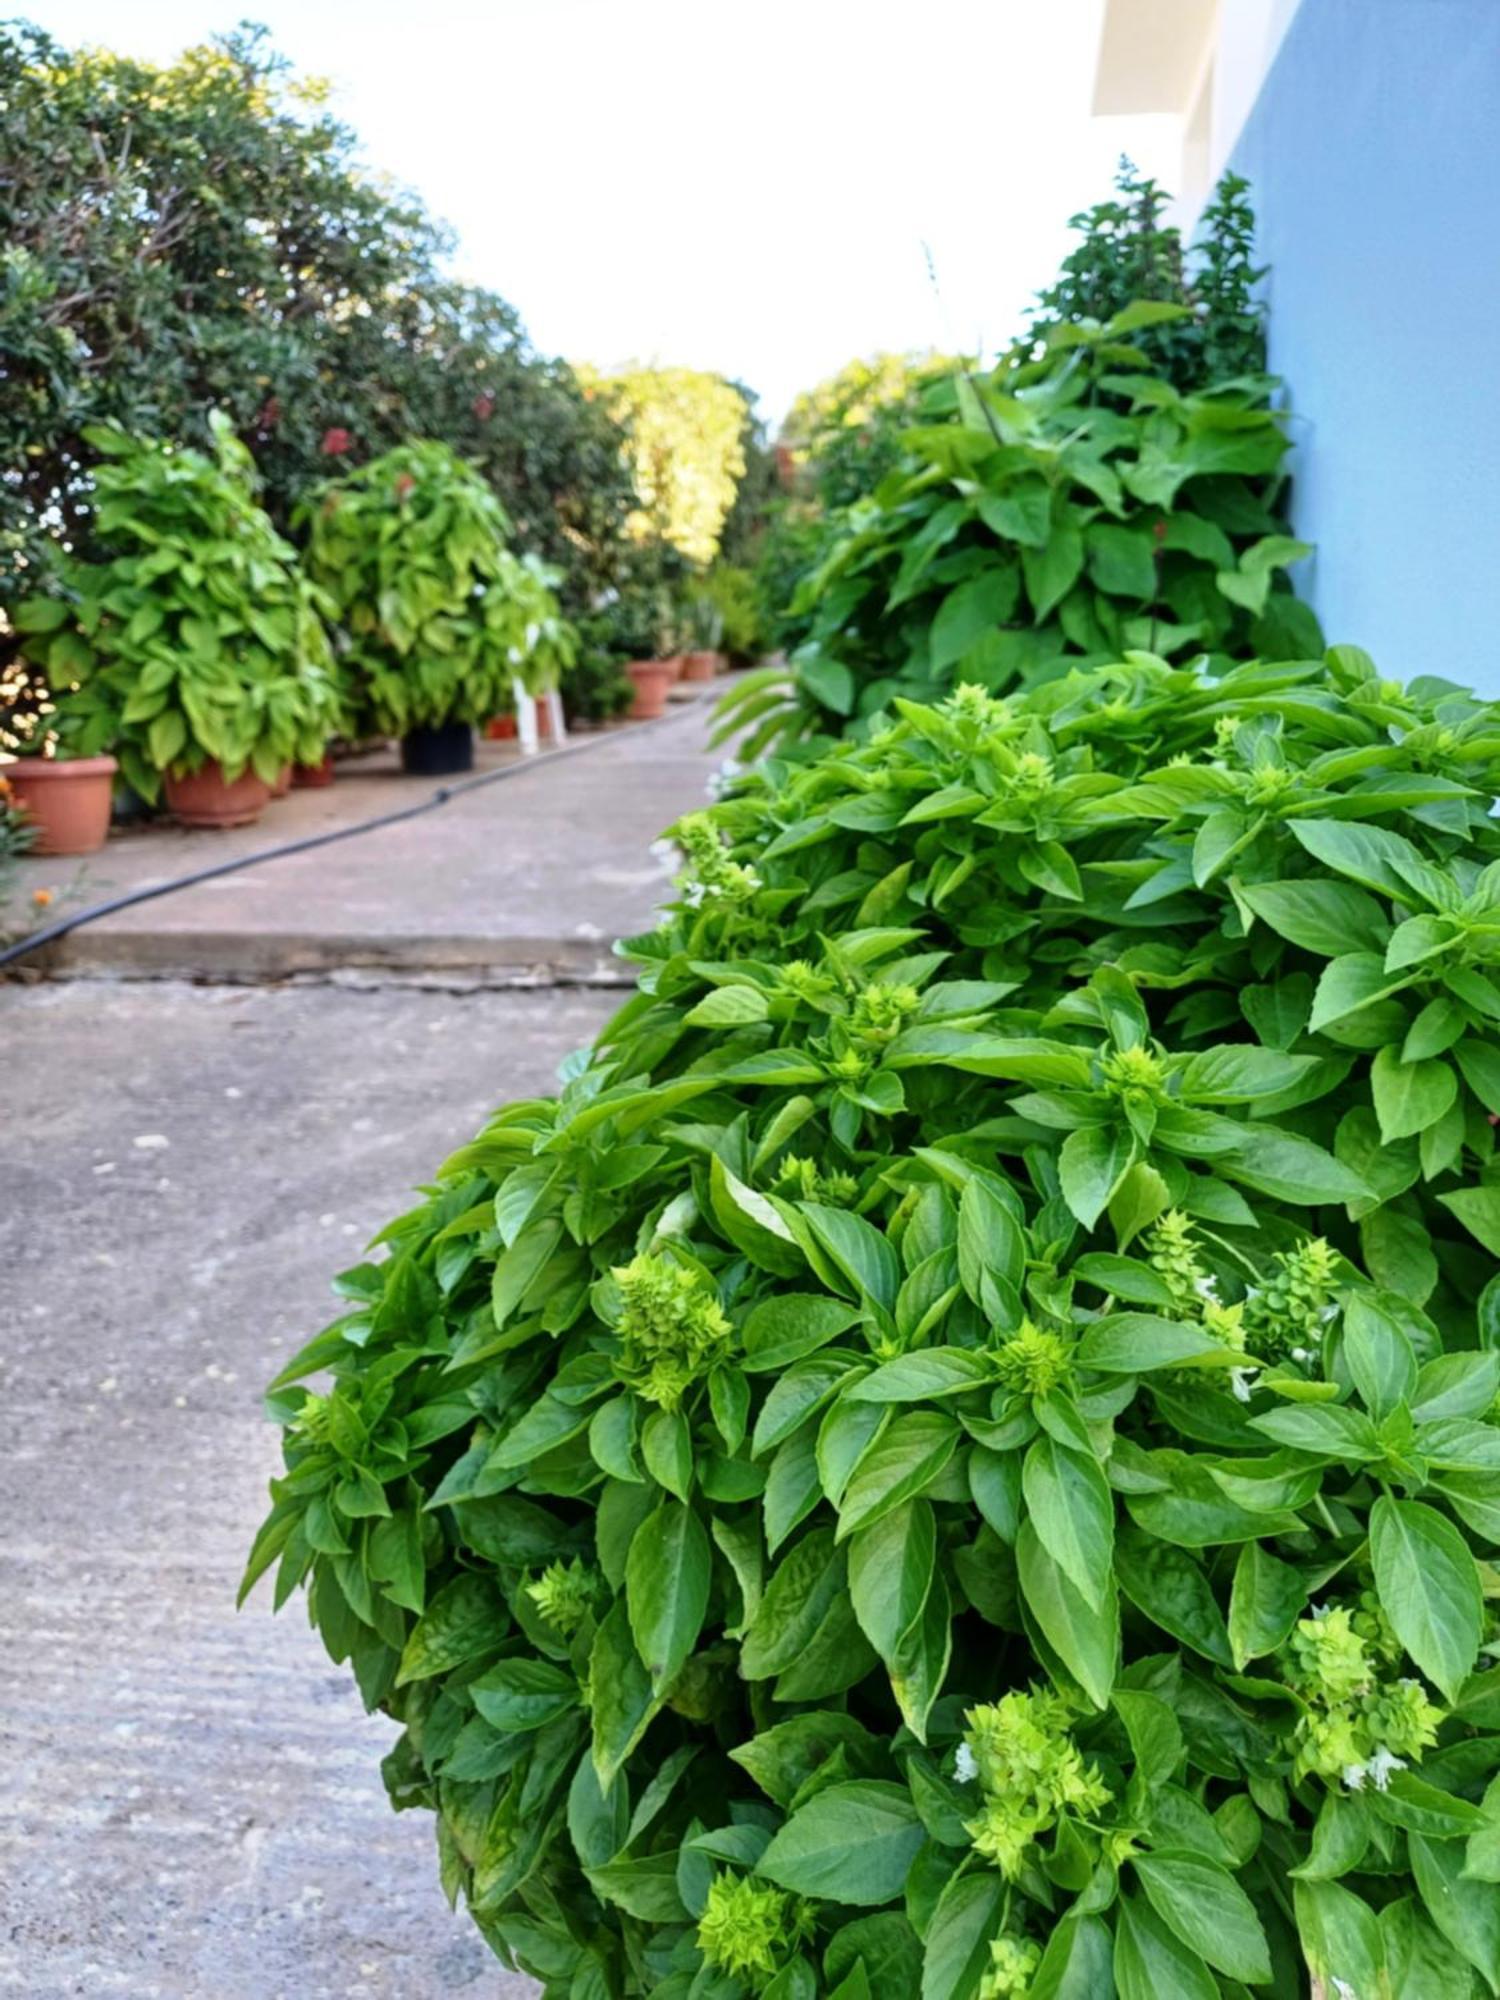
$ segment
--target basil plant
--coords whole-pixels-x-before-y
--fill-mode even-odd
[[[148,801],[159,798],[164,774],[186,776],[214,760],[231,783],[247,769],[273,783],[287,763],[317,763],[345,721],[344,700],[322,618],[329,608],[255,498],[254,463],[220,412],[210,416],[217,457],[102,426],[89,428],[88,441],[105,456],[93,473],[92,543],[102,552],[98,560],[63,559],[60,594],[22,601],[14,615],[24,658],[44,679],[31,733],[34,747],[71,755],[116,754],[125,779]]]
[[[1143,300],[1104,322],[1071,321],[1049,330],[1038,354],[1022,342],[984,377],[958,372],[925,391],[924,421],[905,434],[903,457],[869,497],[832,516],[781,622],[791,660],[745,677],[724,701],[725,734],[745,732],[748,758],[778,746],[862,730],[896,696],[933,700],[963,681],[1001,691],[1141,647],[1178,661],[1207,653],[1222,660],[1316,652],[1323,644],[1314,614],[1293,596],[1286,571],[1311,550],[1289,534],[1285,518],[1287,430],[1269,377],[1251,374],[1186,392],[1134,341],[1191,316],[1184,304]]]
[[[531,555],[516,556],[506,545],[511,523],[490,486],[477,470],[439,441],[420,441],[395,448],[344,478],[321,485],[299,508],[309,572],[335,606],[341,661],[351,684],[357,734],[393,735],[452,722],[482,723],[512,708],[515,679],[533,694],[553,687],[576,655],[576,640],[553,595],[560,573]]]
[[[1500,769],[1500,712],[1435,679],[1401,688],[1346,648],[1320,659],[1210,673],[1140,653],[1004,701],[973,685],[932,706],[902,700],[865,743],[769,768],[675,830],[685,864],[661,927],[628,943],[640,986],[553,1096],[505,1106],[340,1283],[346,1307],[271,1386],[286,1453],[246,1582],[275,1566],[278,1604],[300,1590],[331,1655],[402,1731],[383,1767],[393,1804],[434,1814],[440,1876],[502,1958],[535,1974],[549,2000],[1246,1999],[1456,2000],[1500,1991],[1500,1284],[1500,835],[1488,813]]]

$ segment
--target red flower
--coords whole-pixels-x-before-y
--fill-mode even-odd
[[[397,477],[394,483],[395,496],[399,500],[403,500],[416,484],[411,475],[403,473]]]
[[[273,395],[265,400],[255,420],[255,427],[265,432],[274,428],[280,420],[281,406],[279,399]]]
[[[494,394],[489,391],[483,391],[475,397],[471,406],[474,416],[481,421],[487,420],[493,413],[496,401]]]
[[[336,456],[344,454],[351,448],[353,441],[351,433],[343,427],[329,427],[323,434],[320,449],[323,455]]]

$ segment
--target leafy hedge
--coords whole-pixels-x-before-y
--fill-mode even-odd
[[[1004,1995],[1444,1997],[1500,1990],[1500,1687],[1491,1549],[1500,1531],[1500,1164],[1500,986],[1493,977],[1500,714],[1436,680],[1401,689],[1344,649],[1319,662],[1241,666],[1220,678],[1140,654],[1005,702],[968,686],[811,765],[776,768],[677,830],[688,864],[663,927],[631,944],[642,986],[554,1097],[507,1106],[341,1284],[350,1307],[273,1385],[287,1457],[246,1583],[278,1561],[277,1601],[303,1587],[325,1643],[404,1729],[384,1768],[394,1804],[434,1810],[444,1885],[554,2000],[653,1994],[657,2000],[994,2000]]]
[[[411,437],[439,437],[480,468],[515,524],[517,542],[565,568],[568,609],[578,612],[613,578],[634,496],[620,428],[566,366],[536,354],[514,309],[495,294],[453,282],[444,231],[413,197],[364,171],[354,134],[330,115],[316,82],[294,79],[261,30],[245,26],[160,66],[97,49],[69,50],[37,27],[13,20],[0,25],[6,115],[0,125],[0,346],[5,352],[5,393],[0,405],[0,605],[46,584],[62,550],[89,553],[94,455],[85,428],[102,423],[207,447],[207,412],[225,410],[260,466],[268,511],[284,531],[298,500],[339,461],[356,465]]]

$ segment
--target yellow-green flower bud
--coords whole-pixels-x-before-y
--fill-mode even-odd
[[[663,1255],[642,1254],[613,1273],[621,1294],[622,1310],[617,1329],[620,1345],[618,1373],[644,1397],[669,1411],[677,1408],[687,1389],[707,1376],[731,1349],[732,1328],[709,1284],[699,1273]]]
[[[1328,1321],[1334,1316],[1335,1254],[1324,1238],[1310,1238],[1293,1250],[1275,1254],[1270,1275],[1247,1299],[1245,1326],[1249,1344],[1258,1354],[1288,1356],[1309,1365],[1319,1353]]]
[[[683,882],[683,900],[694,908],[711,898],[732,903],[746,902],[756,894],[763,883],[754,869],[731,861],[717,830],[707,813],[694,813],[684,817],[675,828],[675,837],[686,858],[688,866]]]
[[[783,1892],[722,1871],[713,1877],[697,1932],[697,1941],[709,1965],[738,1977],[768,1976],[775,1971],[777,1951],[785,1940],[789,1897]]]
[[[1166,1071],[1162,1058],[1146,1047],[1138,1045],[1106,1055],[1101,1064],[1103,1087],[1106,1095],[1121,1101],[1133,1100],[1161,1104],[1167,1102]]]
[[[960,683],[941,706],[941,712],[954,721],[986,732],[1002,728],[1010,722],[1012,713],[1008,702],[994,696],[982,686],[972,683]]]
[[[886,1043],[893,1039],[920,1004],[920,993],[910,984],[886,986],[877,984],[862,989],[856,998],[850,1019],[851,1031],[867,1042]]]
[[[1298,1622],[1289,1645],[1295,1668],[1303,1683],[1329,1706],[1336,1706],[1370,1687],[1372,1667],[1364,1641],[1353,1628],[1350,1610],[1340,1605]]]
[[[579,1557],[567,1565],[559,1560],[548,1566],[539,1578],[528,1581],[525,1587],[527,1595],[543,1617],[564,1636],[571,1636],[592,1610],[601,1579],[598,1572]]]
[[[1436,1743],[1438,1730],[1446,1712],[1430,1701],[1420,1683],[1412,1678],[1404,1678],[1392,1686],[1384,1688],[1369,1710],[1371,1731],[1381,1745],[1400,1758],[1414,1760],[1427,1748]]]
[[[1059,1333],[1039,1329],[1029,1320],[1024,1320],[1016,1333],[995,1351],[996,1372],[1003,1384],[1017,1393],[1036,1395],[1046,1394],[1070,1379],[1073,1366],[1071,1342]]]
[[[997,1704],[979,1706],[967,1712],[962,1762],[965,1771],[971,1768],[984,1794],[981,1810],[965,1826],[977,1851],[993,1861],[1008,1880],[1018,1875],[1028,1847],[1054,1826],[1065,1811],[1091,1818],[1109,1804],[1111,1794],[1097,1769],[1084,1761],[1070,1733],[1071,1710],[1060,1697],[1044,1689],[1008,1692]]]
[[[979,2000],[1025,2000],[1031,1989],[1031,1981],[1041,1963],[1041,1947],[1029,1939],[1022,1939],[1007,1933],[994,1939],[990,1945],[991,1961],[979,1988]]]
[[[1199,1289],[1206,1275],[1196,1253],[1191,1223],[1183,1211],[1173,1208],[1162,1214],[1152,1228],[1146,1240],[1148,1260],[1172,1291],[1174,1305],[1182,1312],[1196,1312],[1201,1296]]]

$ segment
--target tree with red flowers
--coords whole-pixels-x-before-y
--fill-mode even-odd
[[[0,24],[5,110],[0,139],[0,465],[0,607],[36,590],[61,546],[87,547],[92,456],[85,428],[112,418],[134,433],[206,445],[209,410],[225,410],[257,459],[269,512],[284,527],[299,496],[337,462],[357,466],[411,437],[439,438],[479,468],[515,524],[518,541],[565,568],[564,598],[579,606],[612,578],[634,494],[621,429],[602,403],[585,399],[567,366],[536,355],[514,310],[495,294],[458,285],[445,274],[446,237],[416,199],[378,186],[355,165],[353,135],[322,110],[317,86],[295,85],[259,30],[240,30],[161,67],[98,51],[68,52],[34,26]]]

